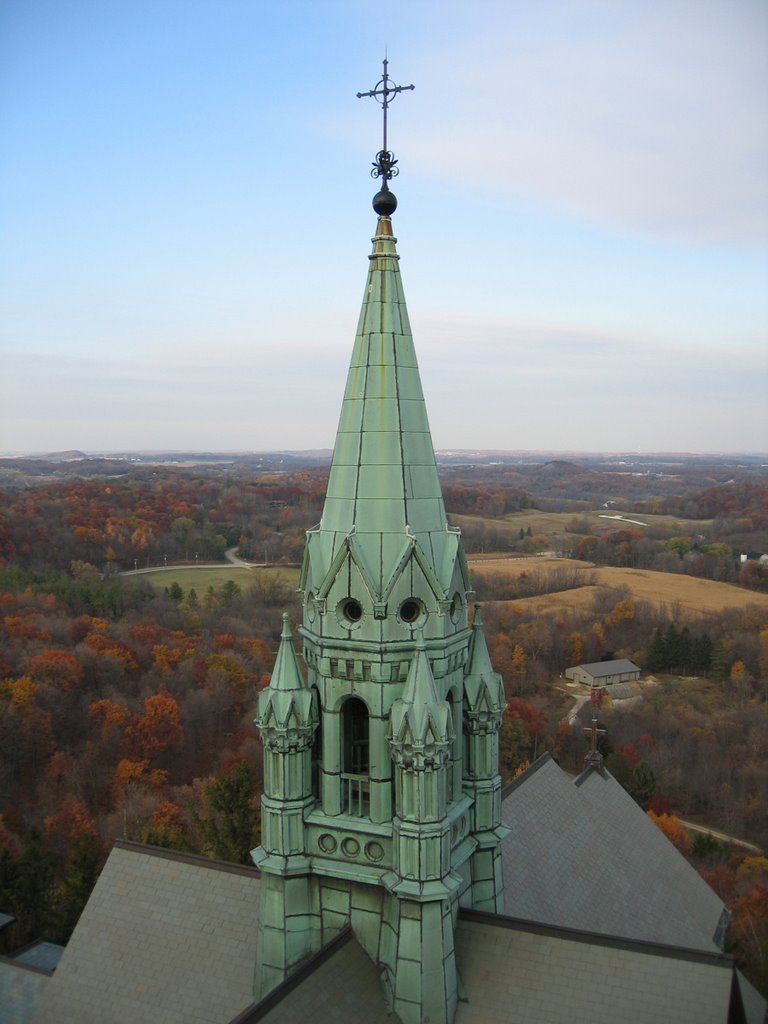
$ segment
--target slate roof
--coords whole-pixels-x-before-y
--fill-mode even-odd
[[[610,774],[589,770],[573,781],[548,755],[544,755],[506,791],[502,804],[502,820],[514,830],[502,843],[506,914],[519,918],[598,933],[709,951],[718,949],[715,939],[725,909],[723,903]]]
[[[470,911],[460,911],[456,935],[457,963],[464,987],[453,1024],[548,1024],[582,1022],[613,1024],[618,1020],[649,1024],[674,1018],[676,1024],[724,1024],[728,1019],[733,972],[732,958],[720,954],[683,951],[651,943],[627,942]],[[377,970],[348,930],[262,1002],[236,1018],[229,1024],[292,1024],[306,1021],[330,1024],[364,1021],[368,1024],[399,1024],[398,1014],[386,1014]]]
[[[539,927],[493,915],[461,911],[457,931],[457,964],[468,1000],[459,1004],[454,1024],[489,1024],[502,1021],[506,1024],[614,1024],[618,1021],[646,1024],[673,1021],[677,1024],[725,1024],[728,1018],[733,972],[732,958],[717,954],[695,954],[651,944],[616,941],[555,928]]]
[[[504,843],[508,917],[460,910],[456,936],[457,959],[466,999],[460,1001],[454,1024],[550,1024],[589,1020],[591,1024],[613,1024],[618,1019],[638,1024],[674,1019],[676,1024],[726,1024],[733,974],[733,962],[706,939],[721,905],[711,890],[690,892],[695,875],[666,839],[612,780],[590,771],[574,782],[547,757],[539,760],[507,794],[502,807],[507,821],[514,812],[516,833]],[[113,850],[54,976],[48,979],[36,1014],[9,1018],[15,1024],[157,1024],[285,1024],[365,1020],[369,1024],[398,1024],[398,1016],[386,1012],[378,970],[347,930],[258,1005],[252,1002],[260,880],[255,870],[120,841]],[[522,899],[539,874],[551,883],[557,918],[540,924],[530,919],[548,910],[539,886],[528,905]],[[746,983],[741,986],[749,1024],[761,1022],[766,1003]],[[626,847],[641,842],[650,865],[644,874]],[[677,888],[707,903],[700,921]],[[626,937],[590,934],[585,930],[596,908],[600,919],[596,928]],[[538,815],[549,825],[534,829],[528,801],[538,802]],[[668,942],[676,934],[683,949],[658,944],[659,934]],[[636,941],[646,928],[659,930],[650,942]],[[630,834],[626,845],[613,832],[618,825]],[[580,923],[563,928],[566,917]],[[589,849],[596,843],[608,856]],[[604,869],[613,860],[615,872]]]
[[[288,1022],[321,1022],[325,1024],[348,1024],[359,1021],[369,1024],[397,1024],[399,1017],[386,1011],[379,971],[362,948],[355,940],[351,929],[347,928],[302,968],[260,1002],[239,1015],[231,1024],[284,1024]]]
[[[18,962],[37,967],[51,972],[55,970],[65,949],[63,945],[45,941],[36,941],[20,951],[13,954],[13,959]]]
[[[34,1021],[38,1024],[138,1024],[225,1024],[252,1002],[259,896],[259,878],[257,870],[117,841],[55,973],[43,993]]]
[[[0,956],[0,1021],[4,1024],[30,1024],[44,992],[51,979],[49,972]]]

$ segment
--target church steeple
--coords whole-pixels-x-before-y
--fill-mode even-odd
[[[285,634],[269,695],[261,695],[259,720],[268,759],[274,754],[273,724],[291,700],[300,737],[295,752],[305,782],[290,811],[302,806],[303,838],[286,851],[274,840],[277,818],[265,830],[265,844],[254,856],[261,867],[269,922],[291,914],[285,945],[263,930],[269,969],[260,973],[260,993],[290,972],[300,956],[328,941],[346,922],[382,971],[390,1005],[405,1024],[451,1024],[460,988],[455,965],[453,930],[459,905],[500,908],[498,731],[503,705],[500,678],[492,671],[477,617],[470,631],[467,610],[472,594],[460,533],[447,520],[402,285],[392,219],[398,203],[388,185],[399,169],[386,141],[386,107],[403,88],[391,84],[385,60],[383,79],[367,94],[382,102],[385,140],[371,173],[382,182],[373,202],[377,222],[321,521],[308,531],[299,589],[303,596],[302,644],[308,674],[305,684]],[[265,788],[265,812],[278,811],[271,793]],[[271,779],[290,767],[286,760],[276,763]],[[312,740],[313,709],[318,708],[319,724]]]

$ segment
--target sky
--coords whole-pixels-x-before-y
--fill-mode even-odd
[[[371,164],[381,144],[381,110],[374,100],[355,97],[380,81],[385,47],[392,81],[416,88],[394,98],[389,113],[389,145],[400,163],[394,224],[404,285],[435,446],[439,449],[768,453],[768,5],[760,0],[394,0],[385,5],[353,0],[2,0],[0,7],[0,452],[180,450],[261,451],[332,448],[375,226]]]

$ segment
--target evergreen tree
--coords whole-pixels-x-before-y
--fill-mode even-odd
[[[706,633],[693,638],[691,646],[691,660],[690,669],[695,673],[708,673],[710,668],[713,645],[711,638]]]
[[[727,675],[727,656],[722,643],[718,640],[713,643],[711,652],[709,674],[711,678],[720,681]]]
[[[666,654],[667,669],[674,671],[679,669],[681,662],[680,635],[673,622],[668,624],[664,637]]]
[[[691,635],[688,627],[685,625],[679,634],[678,641],[678,656],[679,662],[677,667],[680,672],[684,674],[688,674],[690,670],[691,658]]]
[[[656,627],[652,639],[647,652],[645,666],[647,671],[652,673],[664,671],[668,667],[667,650],[664,635],[660,627]]]
[[[94,835],[82,832],[73,842],[66,862],[62,879],[58,887],[53,927],[53,935],[59,942],[67,942],[92,891],[99,874],[100,854],[98,841]]]
[[[205,787],[210,810],[209,817],[201,822],[208,852],[213,857],[241,864],[251,864],[250,851],[256,845],[259,814],[254,797],[257,791],[258,781],[253,767],[246,762],[239,762],[217,780],[210,783]]]
[[[632,771],[628,785],[625,787],[633,798],[644,809],[656,790],[656,778],[652,768],[646,761],[640,760]]]

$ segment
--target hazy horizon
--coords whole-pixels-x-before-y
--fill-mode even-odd
[[[34,450],[0,451],[0,458],[40,458],[75,454],[90,457],[118,458],[132,456],[191,456],[200,455],[237,457],[285,454],[289,455],[326,456],[329,460],[333,453],[333,447],[311,448],[279,448],[233,449],[205,447],[197,449],[167,448],[129,448]],[[640,458],[663,457],[700,458],[704,457],[723,458],[768,458],[768,451],[752,450],[729,451],[660,449],[653,450],[596,449],[525,449],[434,447],[435,455],[466,454],[516,456],[543,456],[636,457]]]

